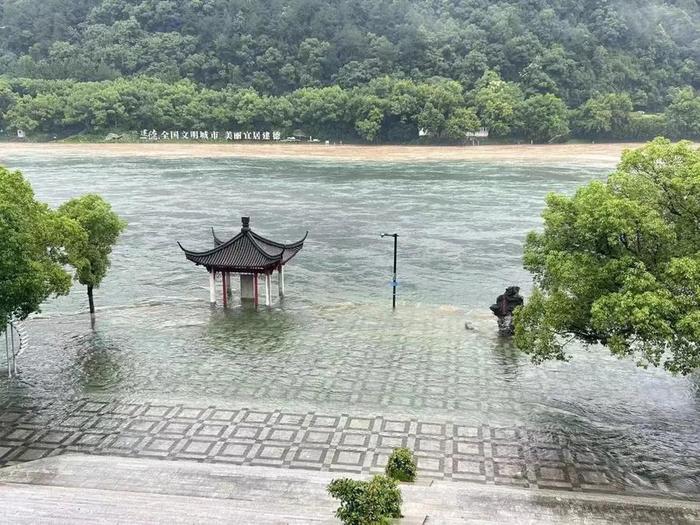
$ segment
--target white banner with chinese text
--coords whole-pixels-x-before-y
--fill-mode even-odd
[[[206,141],[210,140],[243,141],[277,141],[281,140],[281,133],[278,131],[206,131],[192,130],[160,131],[143,129],[140,134],[140,139],[153,141],[164,140],[193,140]]]

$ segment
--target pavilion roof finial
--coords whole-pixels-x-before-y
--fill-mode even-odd
[[[241,218],[242,222],[242,230],[240,231],[246,231],[250,230],[250,217],[243,217]]]

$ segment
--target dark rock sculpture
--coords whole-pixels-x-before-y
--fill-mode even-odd
[[[495,304],[491,305],[490,309],[498,319],[499,336],[511,336],[514,334],[513,313],[516,308],[524,304],[524,299],[519,295],[520,288],[516,286],[512,286],[507,288],[504,294],[498,296]]]

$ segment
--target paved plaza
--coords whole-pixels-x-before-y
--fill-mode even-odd
[[[247,317],[245,312],[201,309],[184,303],[176,309],[155,307],[115,310],[97,331],[87,331],[81,316],[31,320],[34,345],[24,357],[19,381],[0,383],[0,463],[8,464],[69,452],[140,458],[183,459],[211,463],[364,474],[379,472],[392,448],[403,445],[415,450],[423,479],[472,482],[490,485],[630,494],[700,497],[697,410],[691,381],[636,369],[632,364],[585,352],[569,364],[551,363],[536,368],[510,346],[488,338],[494,321],[487,317],[484,332],[466,331],[461,312],[442,313],[434,308],[404,308],[388,320],[377,310],[359,312],[355,306],[315,309],[274,310]]]
[[[311,411],[264,411],[241,408],[172,404],[131,403],[83,398],[66,409],[56,410],[50,401],[33,407],[6,405],[0,412],[0,460],[5,466],[69,452],[146,458],[181,459],[209,462],[363,474],[381,472],[389,453],[396,447],[405,446],[416,451],[420,478],[476,482],[538,488],[620,493],[670,494],[672,489],[662,484],[641,484],[640,480],[588,446],[583,437],[535,431],[520,427],[472,426],[442,421],[329,414]],[[696,497],[691,486],[684,496]]]

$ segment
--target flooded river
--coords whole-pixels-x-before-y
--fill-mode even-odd
[[[38,197],[53,206],[86,192],[100,192],[129,224],[113,254],[111,271],[96,293],[97,323],[91,329],[84,290],[77,285],[69,296],[49,301],[43,312],[27,323],[32,347],[20,360],[21,382],[0,381],[0,399],[21,407],[49,402],[57,412],[81,398],[181,400],[339,413],[360,412],[575,434],[610,462],[634,473],[634,484],[659,483],[691,495],[700,491],[700,380],[636,368],[633,362],[616,360],[600,349],[574,349],[573,361],[536,366],[496,335],[496,322],[487,308],[508,285],[520,284],[526,295],[532,284],[520,261],[525,233],[538,227],[545,195],[550,191],[567,192],[606,173],[598,169],[460,163],[386,164],[224,159],[185,160],[60,158],[19,156],[4,160],[27,175]],[[276,241],[295,241],[310,231],[303,251],[286,267],[286,299],[258,312],[210,307],[207,272],[186,261],[176,242],[193,249],[211,247],[211,226],[222,236],[237,233],[242,215],[250,216],[253,230]],[[382,232],[399,233],[399,299],[397,312],[391,312],[392,240],[379,238]],[[476,329],[465,331],[465,320]]]

